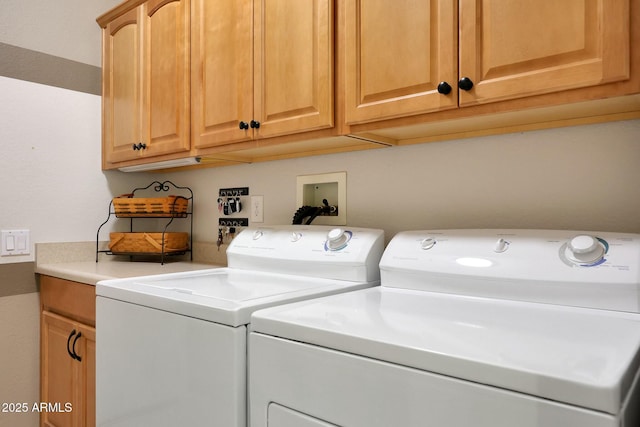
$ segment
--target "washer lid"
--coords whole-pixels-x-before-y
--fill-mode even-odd
[[[96,284],[96,295],[110,298],[233,326],[237,326],[249,323],[251,313],[255,310],[279,304],[371,286],[375,284],[324,279],[223,268],[207,270],[101,281]]]
[[[613,414],[618,413],[629,390],[639,365],[640,329],[640,316],[590,309],[442,294],[391,288],[377,287],[369,289],[263,310],[252,315],[252,329],[257,332],[295,340],[440,374],[511,390]]]

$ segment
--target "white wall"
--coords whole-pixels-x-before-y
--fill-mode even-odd
[[[112,195],[122,193],[141,182],[148,183],[150,177],[125,175],[117,172],[103,173],[100,169],[100,96],[87,94],[0,76],[0,229],[30,228],[32,242],[61,241],[90,241],[94,239],[97,227],[104,218]],[[1,0],[0,5],[0,42],[100,67],[100,29],[94,20],[97,16],[117,4],[121,0],[61,0],[53,2],[10,0]],[[0,402],[25,402],[30,405],[39,401],[39,293],[0,297]],[[0,412],[0,427],[32,427],[38,425],[38,413],[10,414]],[[9,285],[2,266],[9,263],[30,263],[33,259],[33,250],[30,256],[0,257],[0,287]]]
[[[32,242],[69,241],[89,241],[95,238],[97,227],[107,217],[109,202],[113,194],[125,193],[135,184],[148,181],[149,177],[111,172],[103,173],[100,169],[101,105],[99,96],[7,78],[0,77],[0,91],[3,95],[0,104],[0,116],[4,124],[0,127],[0,146],[3,154],[0,158],[2,210],[0,214],[0,229],[30,229]],[[29,261],[33,259],[33,252],[30,256],[0,257],[0,263]]]
[[[195,220],[196,240],[215,241],[218,214],[216,202],[218,188],[249,186],[252,195],[264,195],[265,224],[289,224],[296,209],[295,186],[297,175],[341,171],[347,171],[347,220],[349,225],[383,228],[389,238],[399,230],[449,228],[552,228],[631,232],[640,233],[640,120],[627,121],[425,144],[256,164],[172,173],[167,175],[178,184],[192,186],[196,197]]]
[[[0,42],[32,50],[83,63],[97,66],[101,66],[101,54],[100,47],[101,39],[99,28],[95,20],[99,16],[122,1],[120,0],[63,0],[49,1],[17,0],[1,0],[0,5]]]

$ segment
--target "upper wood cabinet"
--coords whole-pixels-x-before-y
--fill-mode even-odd
[[[346,74],[345,81],[346,124],[357,124],[486,103],[526,97],[628,79],[630,74],[629,0],[570,0],[562,1],[460,0],[456,2],[444,0],[390,2],[383,0],[351,0],[346,2],[345,21]]]
[[[535,0],[515,2],[507,0],[498,1],[478,0],[460,0],[460,63],[459,78],[468,77],[474,84],[471,90],[459,92],[460,105],[469,105],[571,89],[627,79],[630,73],[629,0]]]
[[[250,121],[253,117],[253,31],[252,0],[192,0],[192,10],[194,18],[192,22],[191,43],[192,54],[191,63],[191,81],[192,85],[191,102],[191,119],[192,135],[194,147],[204,147],[247,140],[251,137],[250,133],[239,128],[239,121]]]
[[[440,81],[452,80],[457,74],[457,7],[451,0],[404,0],[399,2],[382,0],[350,0],[346,2],[345,19],[345,81],[346,123],[351,124],[457,107],[457,99],[440,95],[436,90]]]
[[[332,0],[301,1],[297,0],[193,0],[192,47],[192,119],[192,137],[195,148],[213,147],[238,142],[334,127],[334,9]]]
[[[148,0],[135,8],[122,13],[116,10],[97,19],[103,30],[103,166],[124,161],[186,151],[190,150],[189,127],[189,60],[190,0]]]

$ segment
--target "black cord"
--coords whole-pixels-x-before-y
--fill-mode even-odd
[[[323,206],[319,207],[307,206],[302,206],[295,212],[292,223],[294,225],[299,224],[303,224],[303,219],[308,218],[308,219],[304,224],[309,226],[315,218],[323,213],[327,214],[330,213],[331,209],[327,200],[328,199],[323,199]]]

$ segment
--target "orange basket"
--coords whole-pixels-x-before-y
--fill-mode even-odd
[[[162,254],[163,249],[162,244],[163,233],[135,232],[112,232],[110,235],[109,250],[115,254]],[[181,252],[188,250],[188,241],[189,235],[185,232],[166,232],[164,235],[164,253]]]
[[[163,198],[134,198],[129,195],[123,195],[113,199],[113,204],[116,217],[126,217],[130,218],[137,217],[155,217],[160,218],[165,217],[186,217],[188,205],[188,199],[180,196],[171,195]]]

